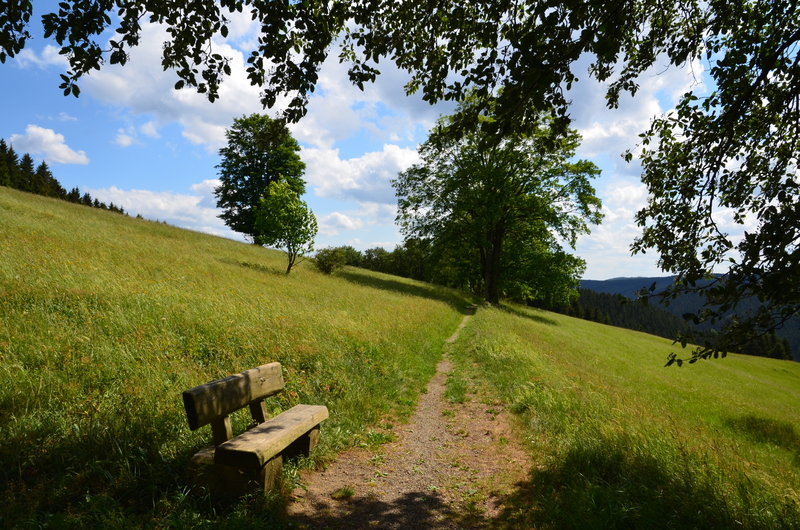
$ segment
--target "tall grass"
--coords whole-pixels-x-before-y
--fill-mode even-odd
[[[265,527],[275,518],[276,508],[256,498],[225,507],[185,494],[187,459],[211,440],[206,428],[190,433],[182,407],[181,392],[196,385],[274,360],[283,363],[287,390],[268,403],[273,413],[300,402],[328,405],[332,416],[324,423],[321,448],[306,465],[317,465],[345,446],[364,440],[370,427],[383,418],[408,416],[417,396],[435,370],[443,342],[457,325],[467,301],[452,291],[354,269],[330,278],[302,263],[287,277],[282,253],[151,222],[0,188],[0,465],[0,527],[40,528],[135,527]],[[236,416],[233,430],[242,430],[248,419]]]
[[[664,360],[673,347],[663,339],[537,310],[509,306],[502,309],[481,310],[457,340],[452,354],[462,370],[471,372],[475,382],[483,382],[516,413],[535,464],[497,524],[503,528],[800,528],[800,364],[735,355],[725,359],[682,368],[663,368]]]

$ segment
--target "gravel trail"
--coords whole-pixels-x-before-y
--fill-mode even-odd
[[[497,402],[492,402],[478,383],[471,384],[466,403],[450,403],[444,396],[448,374],[454,367],[445,354],[409,422],[394,426],[395,440],[371,450],[358,448],[346,451],[324,471],[303,473],[301,480],[306,489],[298,488],[293,492],[287,515],[302,528],[316,529],[333,528],[364,529],[487,529],[503,507],[503,499],[514,490],[514,484],[523,480],[530,465],[529,458],[517,441],[509,424],[508,412]],[[469,320],[468,314],[447,342],[452,343]]]

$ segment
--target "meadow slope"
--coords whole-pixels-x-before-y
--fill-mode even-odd
[[[287,391],[268,402],[273,412],[301,402],[328,405],[332,416],[323,425],[322,444],[312,457],[285,469],[284,493],[295,484],[298,467],[322,466],[348,445],[375,446],[387,440],[388,425],[406,419],[441,358],[444,341],[455,330],[470,299],[466,294],[350,267],[330,278],[304,262],[286,277],[283,254],[245,244],[0,188],[0,451],[1,528],[285,528],[283,496],[248,497],[228,505],[185,492],[187,459],[211,438],[204,428],[192,434],[186,424],[180,394],[187,388],[270,361],[280,361],[286,370]],[[690,367],[663,369],[667,354],[675,349],[668,340],[537,310],[507,305],[480,309],[450,349],[449,395],[480,395],[513,411],[534,465],[504,504],[508,507],[494,523],[495,528],[800,528],[800,364],[734,355]],[[248,420],[236,416],[233,429],[242,430]]]
[[[0,490],[4,497],[0,526],[84,528],[94,526],[260,526],[271,519],[272,510],[263,501],[250,499],[224,509],[185,495],[187,458],[210,441],[208,429],[189,432],[180,392],[196,385],[274,360],[284,364],[287,390],[267,403],[273,412],[301,402],[328,405],[331,415],[313,466],[353,443],[370,443],[370,427],[382,420],[406,417],[435,369],[444,341],[457,326],[469,301],[453,291],[355,269],[337,277],[322,276],[307,261],[286,277],[283,253],[156,223],[0,188],[0,431]],[[243,430],[247,418],[234,417],[234,430]]]
[[[463,384],[483,386],[515,412],[535,465],[495,527],[507,529],[524,528],[800,528],[800,363],[736,355],[680,368],[663,366],[669,352],[681,349],[665,339],[538,310],[508,305],[501,308],[481,309],[461,335],[451,355],[458,367],[451,376]]]

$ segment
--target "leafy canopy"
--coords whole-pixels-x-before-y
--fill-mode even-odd
[[[254,209],[260,203],[262,194],[271,183],[281,181],[286,183],[292,191],[298,195],[305,193],[305,183],[302,177],[306,168],[299,155],[300,147],[284,123],[264,115],[254,114],[249,116],[235,119],[232,127],[226,131],[227,146],[220,150],[221,161],[218,165],[220,184],[215,190],[217,205],[224,212],[219,215],[231,229],[247,236],[255,242],[257,233]]]
[[[191,87],[214,101],[219,97],[219,86],[231,72],[230,59],[217,52],[211,38],[228,36],[231,12],[247,12],[261,26],[257,44],[247,55],[247,75],[251,83],[264,89],[260,97],[265,107],[272,107],[280,94],[290,96],[286,116],[291,122],[301,118],[318,78],[318,69],[328,56],[335,40],[340,60],[348,64],[350,80],[361,88],[380,74],[379,59],[388,58],[410,74],[406,92],[421,91],[424,99],[432,103],[445,99],[462,99],[467,88],[476,88],[484,98],[504,88],[496,113],[500,128],[534,117],[543,110],[556,108],[565,128],[568,103],[563,91],[578,79],[571,66],[585,52],[596,57],[590,73],[602,81],[617,73],[608,93],[613,106],[621,90],[636,91],[635,77],[654,62],[657,55],[665,52],[676,65],[699,53],[710,16],[717,4],[702,8],[690,0],[664,4],[653,0],[594,2],[551,0],[500,0],[397,2],[393,0],[268,2],[256,0],[194,0],[189,4],[159,0],[63,0],[56,11],[41,16],[45,37],[55,40],[70,63],[60,85],[66,94],[78,95],[79,78],[108,63],[125,65],[130,49],[140,44],[143,21],[165,25],[169,36],[163,44],[162,66],[177,73],[176,89]],[[0,14],[0,62],[19,53],[28,42],[32,2],[6,2]],[[106,41],[109,29],[115,37]]]
[[[591,162],[572,159],[580,138],[574,130],[560,135],[551,126],[551,121],[545,118],[532,134],[516,134],[500,137],[488,131],[495,120],[489,105],[475,131],[456,139],[447,132],[455,123],[453,117],[441,118],[420,150],[422,162],[401,173],[393,182],[398,198],[398,222],[406,237],[430,239],[444,259],[463,262],[453,268],[468,281],[478,270],[483,283],[485,300],[497,303],[501,292],[525,299],[541,299],[551,302],[561,297],[568,299],[583,270],[583,261],[564,254],[558,241],[564,241],[573,248],[579,234],[588,233],[588,224],[601,222],[600,203],[589,181],[600,172]],[[478,96],[469,96],[457,110],[484,104]]]
[[[289,274],[298,257],[313,251],[313,243],[318,230],[318,226],[316,218],[305,202],[301,200],[296,192],[292,190],[288,183],[280,181],[270,183],[254,212],[255,216],[256,243],[282,249],[286,252],[288,259],[288,266],[285,274]]]
[[[715,2],[705,7],[707,35],[703,42],[716,89],[707,96],[686,93],[674,111],[653,121],[643,138],[642,177],[649,190],[648,205],[636,215],[644,234],[631,246],[636,253],[656,249],[662,269],[677,275],[677,284],[660,295],[668,300],[684,292],[697,292],[706,297],[706,307],[698,314],[685,315],[696,323],[707,322],[721,326],[722,336],[684,336],[681,342],[698,341],[702,345],[693,351],[689,363],[745,347],[800,313],[800,179],[798,175],[800,124],[800,7],[792,1],[723,4]],[[733,237],[730,230],[744,231],[744,237]],[[673,354],[667,364],[681,361]],[[756,300],[758,309],[747,310]]]

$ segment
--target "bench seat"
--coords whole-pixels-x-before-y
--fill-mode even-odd
[[[217,446],[215,452],[214,463],[243,468],[261,468],[271,459],[291,446],[297,440],[303,442],[303,436],[310,432],[329,416],[327,407],[318,405],[298,405],[282,413]]]

